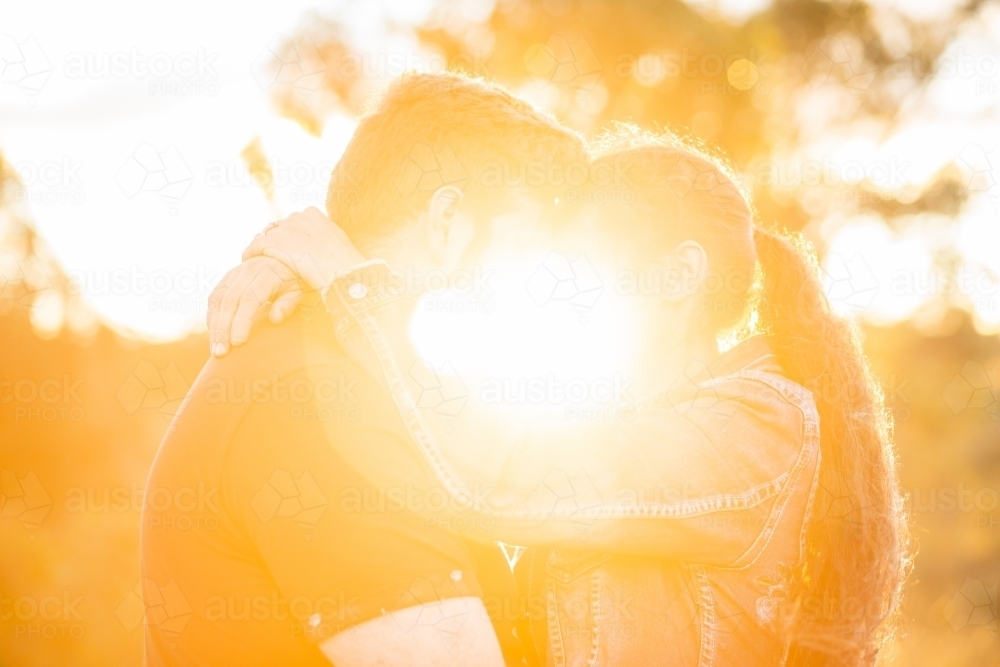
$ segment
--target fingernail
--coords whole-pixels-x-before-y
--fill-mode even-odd
[[[227,351],[227,347],[224,343],[220,342],[215,342],[212,347],[212,351],[213,355],[217,356],[221,356],[225,355]]]

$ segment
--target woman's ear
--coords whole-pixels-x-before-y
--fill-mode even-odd
[[[467,216],[460,211],[464,195],[461,189],[453,185],[439,187],[432,195],[428,205],[427,219],[428,248],[433,261],[439,265],[450,266],[454,265],[469,246],[475,234],[475,226]]]
[[[708,260],[706,252],[701,244],[693,240],[686,240],[675,247],[669,258],[670,270],[673,281],[673,289],[664,291],[665,299],[672,301],[680,301],[701,291],[708,272]]]

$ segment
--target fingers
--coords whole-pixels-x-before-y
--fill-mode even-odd
[[[272,319],[278,323],[293,312],[302,295],[302,286],[292,272],[282,263],[270,258],[256,257],[243,263],[228,273],[222,284],[215,290],[210,298],[210,348],[213,355],[224,356],[231,347],[245,343],[259,313],[273,301],[274,305],[271,310]]]
[[[228,272],[223,279],[212,291],[208,299],[208,306],[206,314],[206,324],[210,334],[210,342],[211,340],[211,333],[214,328],[214,323],[217,316],[218,308],[226,292],[230,287],[224,282],[229,276]]]
[[[241,296],[231,325],[231,341],[233,345],[242,345],[248,338],[252,327],[258,313],[279,294],[292,288],[297,281],[287,279],[274,270],[270,264],[262,263],[261,269]]]
[[[244,262],[259,257],[269,257],[281,262],[294,272],[304,283],[315,289],[323,289],[337,273],[364,261],[364,256],[357,250],[343,231],[316,208],[312,207],[301,213],[294,213],[279,223],[273,223],[255,237],[243,253]]]
[[[244,251],[242,255],[242,260],[247,261],[253,257],[262,255],[265,245],[264,236],[266,235],[262,232],[256,235],[250,244]]]
[[[276,298],[271,308],[270,315],[270,320],[275,324],[279,324],[287,318],[294,311],[302,297],[303,293],[301,285],[298,281],[294,281],[294,286],[281,294]]]
[[[310,207],[301,212],[292,213],[284,219],[270,223],[262,232],[256,235],[251,243],[245,250],[243,254],[243,261],[255,256],[266,255],[284,261],[283,253],[286,245],[290,242],[300,241],[310,235],[310,231],[318,227],[326,227],[331,224],[328,218],[315,207]]]
[[[293,312],[302,296],[302,287],[293,272],[297,272],[309,285],[323,283],[323,273],[317,270],[309,251],[324,245],[310,233],[310,229],[334,230],[344,235],[318,208],[310,207],[300,213],[294,213],[284,220],[273,223],[255,237],[242,254],[243,264],[229,272],[210,295],[207,319],[212,354],[219,356],[226,354],[231,345],[239,345],[246,341],[255,318],[262,307],[273,300],[270,315],[273,322],[280,322]],[[310,261],[297,263],[292,252],[295,248]]]
[[[229,276],[229,285],[215,309],[216,312],[210,332],[211,349],[212,355],[221,356],[228,352],[231,341],[231,325],[242,296],[260,268],[257,264],[245,263],[235,268]]]
[[[210,351],[215,341],[219,313],[223,300],[242,269],[242,266],[238,266],[225,274],[225,275],[218,285],[214,288],[208,299],[208,307],[206,317],[210,341]]]
[[[259,233],[254,238],[251,243],[243,252],[242,259],[245,261],[253,257],[266,254],[265,249],[273,245],[275,240],[265,238],[268,233],[278,229],[280,225],[284,224],[293,223],[304,214],[293,213],[285,219],[271,222]],[[314,207],[310,207],[307,211],[311,209],[318,212]]]
[[[315,222],[323,224],[331,224],[332,220],[324,213],[314,206],[309,206],[301,214],[306,218],[311,219]]]
[[[291,260],[286,250],[288,238],[277,233],[268,239],[262,232],[256,236],[251,243],[244,251],[242,257],[243,261],[247,261],[257,257],[269,257],[284,263],[291,268]]]

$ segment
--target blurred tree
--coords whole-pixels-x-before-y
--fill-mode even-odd
[[[865,180],[851,184],[818,182],[819,193],[803,175],[775,173],[774,161],[833,128],[858,123],[876,123],[886,134],[898,120],[901,109],[933,77],[944,49],[964,23],[975,18],[983,0],[973,0],[957,8],[946,21],[918,22],[887,6],[854,1],[776,0],[738,24],[678,0],[502,0],[492,3],[445,0],[417,25],[387,21],[383,44],[354,43],[346,37],[351,1],[328,14],[312,14],[295,37],[277,48],[275,98],[280,109],[315,133],[321,130],[324,117],[336,108],[357,112],[378,83],[409,68],[446,66],[493,78],[544,104],[568,124],[588,133],[612,120],[628,120],[648,128],[667,127],[721,148],[745,174],[763,219],[801,230],[818,212],[803,206],[803,198],[857,211],[870,210],[890,219],[913,210],[957,211],[965,193],[954,174],[945,174],[920,192],[891,191]],[[392,41],[400,35],[413,37],[426,54],[415,58],[408,41]]]
[[[206,335],[198,335],[168,344],[151,345],[119,333],[101,323],[81,297],[34,228],[25,205],[24,189],[11,165],[0,155],[0,484],[0,590],[6,609],[22,598],[28,606],[49,596],[78,601],[57,623],[47,623],[44,631],[53,635],[42,640],[38,618],[6,612],[0,616],[0,665],[139,665],[142,660],[142,625],[126,624],[116,612],[139,579],[138,555],[141,494],[152,459],[169,421],[148,394],[135,399],[134,376],[152,367],[154,384],[159,369],[169,369],[184,382],[191,382],[208,356]],[[103,500],[112,492],[128,495],[128,505],[112,510]],[[72,506],[70,497],[86,497],[91,505]],[[47,400],[40,397],[45,382],[51,383]]]
[[[72,302],[72,308],[79,309],[82,304],[74,297],[62,271],[44,243],[35,232],[23,202],[26,193],[13,166],[0,153],[0,315],[10,315],[31,318],[41,333],[58,332],[62,327],[67,306]]]

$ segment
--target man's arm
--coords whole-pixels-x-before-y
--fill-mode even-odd
[[[337,634],[320,644],[321,649],[334,665],[350,667],[384,667],[390,665],[404,665],[418,667],[439,667],[443,665],[468,665],[472,667],[504,667],[504,660],[483,601],[477,597],[464,597],[410,607],[375,618]],[[426,622],[427,618],[454,619],[453,627],[442,627]]]
[[[334,664],[370,667],[395,664],[428,666],[455,664],[503,667],[503,658],[478,585],[473,561],[458,536],[425,521],[406,507],[379,505],[378,498],[390,490],[372,487],[335,454],[334,441],[349,450],[370,445],[384,451],[404,436],[383,393],[362,372],[318,346],[319,353],[310,352],[312,334],[297,322],[281,328],[269,327],[254,347],[228,357],[217,376],[219,386],[243,385],[248,379],[253,387],[252,403],[234,435],[225,470],[223,500],[232,507],[284,600],[268,600],[265,611],[290,617]],[[273,375],[276,364],[257,364],[263,350],[289,345],[306,347],[307,354],[285,366],[302,367],[290,374]],[[327,363],[316,364],[319,355],[325,355]],[[227,400],[211,394],[204,400]]]

